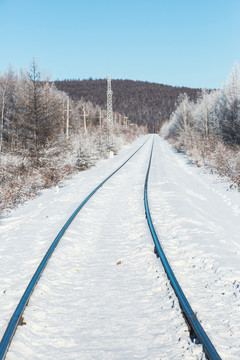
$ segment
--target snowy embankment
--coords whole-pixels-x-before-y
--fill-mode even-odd
[[[177,301],[160,263],[153,251],[153,244],[145,217],[143,199],[144,181],[150,153],[151,140],[140,151],[94,195],[81,211],[61,240],[34,292],[24,314],[25,325],[19,326],[7,356],[7,360],[20,359],[153,359],[205,359],[201,346],[192,343]],[[222,184],[214,184],[214,178],[200,173],[200,170],[187,165],[184,156],[174,153],[166,142],[156,137],[149,183],[149,202],[154,223],[172,267],[190,302],[221,356],[228,359],[237,359],[240,350],[238,345],[240,300],[239,283],[240,275],[238,263],[240,250],[239,231],[240,197],[238,193],[227,191]],[[79,174],[60,188],[59,194],[54,189],[44,190],[38,198],[27,203],[1,220],[0,229],[1,233],[0,332],[1,337],[15,308],[35,269],[56,235],[67,219],[90,191],[132,154],[145,139],[141,138],[124,150],[116,158],[98,162],[96,167]]]
[[[153,159],[151,174],[149,181],[149,194],[154,223],[165,252],[184,292],[202,324],[220,355],[224,359],[239,359],[240,349],[239,337],[240,333],[240,201],[240,193],[235,190],[231,190],[228,184],[221,182],[212,175],[204,174],[202,170],[188,164],[185,156],[175,153],[165,141],[159,140],[156,144]]]

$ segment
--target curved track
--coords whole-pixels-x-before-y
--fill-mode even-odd
[[[66,231],[72,222],[79,212],[91,197],[115,174],[141,149],[146,142],[146,140],[126,161],[113,172],[104,180],[87,196],[70,217],[60,231],[48,250],[37,269],[27,287],[12,316],[7,327],[0,344],[0,360],[4,359],[9,347],[22,315],[31,295],[45,268],[50,258],[59,242]]]
[[[154,141],[153,142],[150,157],[149,164],[146,176],[144,190],[144,200],[147,220],[153,239],[155,246],[155,250],[157,254],[160,258],[167,275],[176,294],[179,301],[184,314],[187,321],[195,335],[202,344],[205,351],[208,356],[210,360],[221,360],[221,359],[217,352],[193,311],[177,280],[175,275],[171,268],[167,259],[161,246],[152,221],[148,201],[148,197],[147,193],[148,185],[148,181],[151,165],[152,155],[153,151]]]
[[[146,214],[148,223],[155,246],[155,247],[174,290],[177,296],[182,310],[188,323],[195,335],[203,345],[205,351],[209,359],[214,360],[220,360],[219,356],[195,315],[178,282],[174,274],[162,249],[152,222],[148,201],[148,196],[147,191],[149,174],[150,172],[154,140],[153,140],[150,157],[145,181],[144,192],[144,201]],[[32,293],[48,261],[65,232],[81,209],[86,203],[98,190],[105,183],[133,157],[144,145],[144,143],[120,166],[95,188],[78,207],[63,227],[55,239],[41,262],[22,297],[11,319],[2,339],[0,346],[0,360],[4,359],[21,317]]]

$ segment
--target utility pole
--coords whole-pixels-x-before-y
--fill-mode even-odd
[[[64,135],[65,128],[64,123],[65,125],[65,102],[63,98],[62,103],[62,122],[63,126],[62,124],[62,131]]]
[[[66,137],[68,140],[69,136],[69,97],[67,97],[67,110],[66,125]]]
[[[124,126],[125,121],[125,117],[126,116],[122,115],[121,122],[122,126]]]
[[[2,152],[3,142],[3,135],[4,123],[4,119],[5,103],[5,89],[2,94],[2,102],[1,119],[1,125],[0,142],[0,152]]]
[[[86,111],[84,107],[83,109],[83,113],[84,127],[84,132],[86,133],[87,132],[86,117]]]
[[[67,109],[65,110],[63,110],[63,121],[64,119],[64,112],[66,112],[66,137],[68,140],[69,136],[69,112],[71,111],[70,108],[70,101],[68,96],[67,98]],[[63,109],[64,107],[64,100],[63,102]]]
[[[112,95],[113,93],[111,89],[111,77],[112,76],[108,75],[107,82],[107,124],[108,126],[113,124],[113,116],[112,99]]]
[[[84,127],[84,131],[86,134],[87,130],[86,117],[87,116],[89,116],[89,114],[86,114],[86,109],[85,111],[84,105],[82,109],[83,111],[83,115],[79,115],[82,116],[83,116]]]
[[[99,123],[100,129],[102,126],[102,115],[101,108],[99,108]]]

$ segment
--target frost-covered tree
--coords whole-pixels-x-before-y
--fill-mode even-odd
[[[239,67],[237,63],[235,63],[232,71],[227,82],[222,91],[221,107],[221,111],[219,115],[220,119],[220,123],[222,128],[222,134],[224,142],[225,142],[231,145],[240,145],[240,78]]]
[[[40,150],[41,145],[45,145],[44,144],[47,138],[45,135],[46,127],[46,110],[43,88],[41,80],[41,75],[36,63],[33,61],[30,67],[29,72],[23,74],[21,81],[22,88],[20,101],[22,109],[21,118],[22,127],[24,128],[25,132],[26,143],[27,147],[36,153]]]
[[[193,142],[191,130],[193,125],[193,121],[192,116],[194,106],[193,102],[189,100],[189,98],[185,93],[178,98],[178,105],[176,109],[172,114],[170,120],[169,128],[169,132],[170,136],[173,136],[179,140],[179,149],[183,150],[188,147],[188,144]]]
[[[30,150],[33,155],[38,157],[40,152],[52,142],[56,140],[63,131],[63,112],[64,114],[62,93],[56,90],[54,84],[50,84],[49,79],[43,80],[41,78],[41,74],[34,60],[33,61],[28,72],[23,73],[20,80],[18,92],[20,109],[19,112],[19,122],[21,133],[22,146],[26,149]]]
[[[192,116],[194,124],[194,129],[198,134],[200,136],[207,141],[213,140],[220,137],[219,113],[219,103],[221,99],[221,92],[217,90],[211,92],[205,89],[203,89],[201,94],[196,103],[193,110]]]
[[[0,204],[0,210],[9,206],[14,206],[28,198],[34,196],[39,189],[54,185],[74,172],[80,170],[85,169],[93,165],[97,159],[109,156],[109,145],[111,142],[111,150],[116,153],[126,141],[132,141],[135,137],[144,133],[146,129],[135,126],[129,127],[116,120],[107,134],[105,133],[106,111],[88,101],[82,99],[77,103],[65,93],[56,89],[55,85],[46,78],[42,78],[38,65],[33,61],[28,71],[22,71],[19,77],[11,70],[0,76],[0,189],[1,193]],[[85,110],[86,132],[83,122],[83,108]],[[116,114],[116,119],[124,118],[123,114]]]
[[[172,136],[176,147],[190,155],[193,160],[198,164],[206,164],[216,169],[221,175],[228,176],[240,187],[240,164],[239,160],[240,146],[240,77],[238,64],[234,64],[233,69],[223,89],[210,91],[203,89],[195,104],[189,102],[186,97],[182,97],[178,106],[171,116],[170,122],[168,126],[168,136]],[[166,133],[166,125],[164,129]]]
[[[227,82],[222,90],[207,91],[205,88],[202,92],[194,105],[190,103],[186,96],[181,98],[178,106],[171,116],[169,129],[172,134],[188,137],[190,133],[194,132],[205,141],[217,141],[222,140],[229,145],[240,145],[240,77],[238,64],[235,64]]]
[[[16,88],[17,78],[12,69],[10,68],[4,75],[0,76],[0,110],[1,114],[0,135],[0,152],[2,152],[4,147],[6,152],[11,146],[11,143],[13,140],[15,133],[15,125],[16,101]]]

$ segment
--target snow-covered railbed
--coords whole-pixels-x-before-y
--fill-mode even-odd
[[[175,296],[164,273],[160,262],[153,252],[153,245],[145,217],[143,199],[143,189],[150,151],[151,142],[148,142],[123,168],[100,189],[81,211],[61,240],[32,296],[24,314],[25,325],[19,326],[6,359],[177,359],[204,359],[201,346],[191,343],[188,331]],[[5,309],[0,317],[2,333],[35,268],[61,226],[83,198],[117,166],[122,162],[139,146],[142,139],[111,161],[102,162],[95,168],[80,174],[61,188],[59,194],[53,189],[44,192],[34,201],[19,209],[8,218],[3,219],[1,226],[3,233],[2,259],[4,258],[4,272],[1,277],[1,309]]]
[[[200,170],[186,163],[186,158],[180,154],[174,153],[168,144],[159,138],[155,143],[149,182],[149,201],[154,225],[157,230],[163,249],[180,284],[199,320],[212,341],[222,359],[239,359],[240,349],[240,248],[240,194],[235,191],[231,191],[228,186],[216,181],[213,176],[205,174]]]

